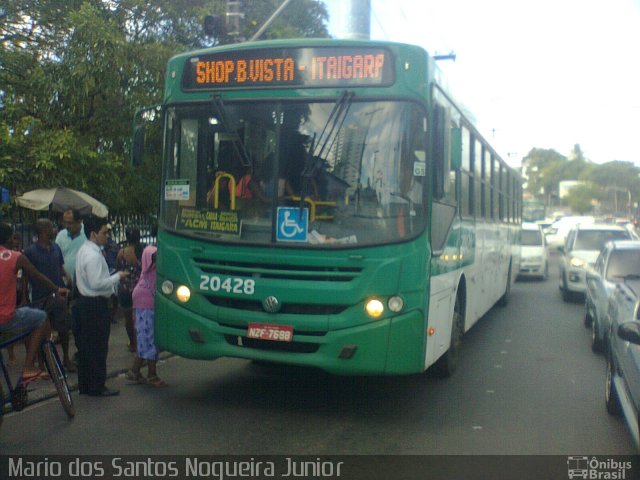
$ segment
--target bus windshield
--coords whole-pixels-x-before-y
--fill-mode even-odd
[[[314,102],[291,101],[213,102],[205,104],[167,107],[165,119],[166,164],[163,185],[161,216],[164,227],[182,234],[212,241],[231,243],[282,244],[314,248],[334,248],[395,242],[418,235],[426,225],[427,166],[426,149],[427,116],[419,105],[405,101],[360,101],[344,95],[338,101]]]

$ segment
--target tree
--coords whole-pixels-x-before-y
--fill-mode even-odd
[[[135,172],[128,164],[132,119],[137,107],[161,103],[166,62],[174,53],[211,44],[211,40],[202,35],[202,21],[206,14],[224,15],[227,0],[31,0],[5,0],[0,13],[0,185],[8,187],[13,195],[35,188],[64,185],[86,191],[107,204],[113,213],[156,211],[159,187],[160,151],[148,156],[141,170]],[[298,0],[291,5],[265,34],[265,38],[281,38],[289,36],[328,36],[324,23],[328,17],[324,4],[317,0]],[[244,1],[246,37],[250,37],[280,4],[278,0]]]
[[[584,179],[589,181],[598,186],[603,193],[602,197],[603,203],[603,210],[617,214],[624,212],[628,213],[631,207],[630,203],[635,199],[640,198],[640,169],[630,162],[618,161],[612,161],[607,163],[599,165],[593,165],[583,176]]]
[[[527,180],[527,186],[526,190],[535,196],[539,196],[544,195],[545,200],[549,199],[548,195],[552,192],[557,192],[557,186],[552,185],[558,180],[555,178],[547,178],[549,174],[545,175],[545,170],[553,166],[567,161],[568,159],[552,149],[545,149],[533,148],[523,160],[523,173]]]
[[[326,24],[329,18],[328,12],[324,3],[314,0],[296,0],[288,5],[259,39],[296,38],[314,37],[319,38],[328,37],[328,32]],[[283,0],[245,0],[243,3],[245,7],[245,17],[243,33],[245,38],[250,39],[256,32],[278,8]]]
[[[579,185],[572,188],[569,192],[567,198],[568,205],[572,211],[577,213],[582,216],[593,209],[593,201],[599,197],[599,190],[591,185]]]
[[[583,153],[579,144],[575,144],[573,149],[569,155],[568,160],[573,162],[576,161],[583,163],[587,161]]]

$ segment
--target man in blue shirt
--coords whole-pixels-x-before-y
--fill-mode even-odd
[[[72,292],[74,291],[75,275],[75,269],[77,253],[82,245],[86,242],[87,238],[83,228],[81,217],[78,211],[68,210],[63,213],[63,225],[65,228],[59,232],[55,239],[55,243],[60,246],[64,259],[64,268],[71,279],[72,283],[67,285]],[[79,348],[78,342],[79,338],[77,330],[77,320],[73,314],[74,310],[72,306],[72,326],[76,347]]]
[[[75,280],[75,269],[77,253],[82,245],[86,242],[87,238],[83,230],[81,218],[78,211],[68,210],[63,213],[63,225],[65,228],[59,232],[55,240],[56,244],[60,246],[64,259],[64,268],[74,282]]]
[[[35,226],[38,241],[29,246],[24,253],[37,270],[59,287],[63,288],[67,285],[71,285],[71,280],[68,274],[63,268],[64,264],[63,255],[59,246],[53,242],[53,223],[47,219],[38,219]],[[63,352],[63,358],[65,369],[71,372],[77,371],[75,365],[70,361],[69,352],[69,328],[67,310],[67,299],[50,295],[50,291],[32,278],[28,277],[31,288],[31,299],[33,304],[46,312],[50,320],[52,328],[58,332],[59,337]]]

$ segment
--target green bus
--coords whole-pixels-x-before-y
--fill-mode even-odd
[[[536,223],[534,222],[544,221],[546,218],[546,209],[544,203],[540,200],[533,199],[523,200],[523,221]]]
[[[432,58],[421,48],[405,44],[356,40],[295,39],[236,44],[180,54],[168,61],[163,106],[163,164],[158,244],[158,289],[156,297],[156,342],[160,348],[194,360],[230,357],[319,368],[334,374],[409,374],[429,369],[445,377],[455,370],[463,334],[498,301],[506,302],[519,265],[518,231],[521,220],[521,179],[497,154],[454,100]]]

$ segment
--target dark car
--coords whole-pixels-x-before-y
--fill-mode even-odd
[[[630,275],[640,274],[640,241],[615,241],[607,243],[599,255],[593,267],[587,270],[587,286],[585,294],[585,326],[591,328],[591,337],[592,349],[597,352],[601,351],[607,347],[607,337],[610,325],[607,313],[609,299],[618,284]]]
[[[640,325],[639,310],[640,288],[640,271],[639,274],[630,274],[621,282],[617,284],[609,302],[609,313],[611,324],[609,335],[609,349],[607,359],[606,392],[605,396],[607,411],[612,414],[623,414],[636,447],[640,446],[640,430],[638,420],[638,416],[640,405]]]

